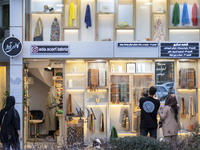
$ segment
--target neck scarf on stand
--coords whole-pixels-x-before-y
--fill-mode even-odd
[[[68,96],[68,113],[66,114],[71,114],[73,112],[72,103],[72,97],[70,93]]]
[[[174,26],[178,25],[180,22],[180,15],[179,4],[177,3],[175,3],[173,13],[172,24],[173,22]]]
[[[54,18],[54,21],[52,22],[51,29],[50,41],[59,41],[60,35],[60,28],[59,23],[57,19],[58,18]]]
[[[86,28],[91,27],[92,26],[91,19],[90,5],[88,3],[86,7],[85,18]]]
[[[128,111],[126,108],[123,113],[122,123],[122,127],[125,127],[126,131],[129,131],[129,122],[128,115]]]
[[[120,83],[120,101],[123,102],[127,102],[127,83]]]
[[[89,120],[89,128],[91,131],[92,132],[96,131],[95,130],[94,121],[94,117],[93,113],[90,113]]]
[[[184,25],[188,23],[190,23],[188,12],[187,4],[185,2],[183,6],[182,20],[182,25]]]
[[[100,124],[100,132],[104,132],[104,115],[105,114],[101,113]]]
[[[73,26],[73,20],[75,20],[75,9],[74,4],[75,3],[71,2],[69,8],[69,13],[68,26]]]
[[[193,26],[197,26],[198,24],[197,11],[197,7],[196,3],[195,3],[192,8],[192,18]]]
[[[89,69],[89,76],[88,74],[89,82],[89,87],[91,91],[95,91],[98,90],[98,80],[99,80],[98,76],[99,70],[97,69]]]
[[[155,24],[155,29],[153,41],[165,41],[164,35],[162,27],[162,24],[160,19],[158,19],[156,25]]]
[[[181,109],[180,114],[181,112],[181,118],[186,118],[185,104],[185,100],[183,96],[181,98]]]
[[[111,130],[110,140],[111,138],[111,140],[115,138],[118,138],[118,134],[116,128],[113,126]]]
[[[99,69],[99,85],[100,87],[104,87],[105,85],[105,77],[106,79],[105,75],[106,71],[105,73],[105,69]]]
[[[188,113],[188,117],[190,121],[194,115],[195,116],[196,115],[195,110],[193,98],[194,97],[190,96],[189,100]]]
[[[39,17],[37,21],[34,33],[33,41],[43,41],[43,24],[41,18]]]

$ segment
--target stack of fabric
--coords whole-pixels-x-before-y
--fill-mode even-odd
[[[98,84],[99,76],[98,78],[99,70],[97,69],[89,69],[88,77],[89,81],[88,85],[91,91],[95,91],[98,90]]]
[[[120,85],[115,83],[112,83],[111,88],[112,104],[113,103],[119,103],[120,102],[119,95],[120,89]]]
[[[127,83],[120,83],[120,102],[127,102]]]
[[[195,87],[195,72],[194,68],[190,68],[186,69],[180,69],[179,76],[179,84],[181,88],[187,88],[191,89]]]

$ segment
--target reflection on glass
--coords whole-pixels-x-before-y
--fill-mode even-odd
[[[174,62],[156,62],[155,65],[155,83],[157,90],[156,94],[158,99],[161,101],[165,101],[166,98],[168,94],[174,94],[175,92],[174,75]]]

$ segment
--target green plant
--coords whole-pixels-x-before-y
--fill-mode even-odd
[[[143,150],[141,149],[146,150],[169,150],[171,149],[169,145],[165,142],[163,141],[159,141],[149,137],[140,136],[138,137],[127,137],[115,139],[111,140],[111,143],[115,149],[120,150]]]
[[[4,108],[6,104],[6,99],[9,95],[10,97],[10,91],[6,89],[5,90],[3,93],[2,104],[2,108]]]

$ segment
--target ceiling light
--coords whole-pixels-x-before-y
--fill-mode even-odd
[[[52,63],[50,62],[47,67],[48,70],[51,70],[52,68]]]

